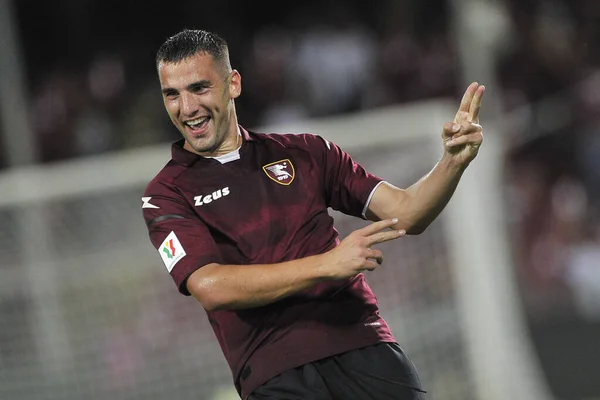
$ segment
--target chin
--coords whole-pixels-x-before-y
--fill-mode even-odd
[[[213,141],[204,139],[205,140],[200,140],[197,139],[193,140],[189,140],[188,142],[193,149],[197,152],[202,153],[210,153],[214,151],[216,146],[215,146]]]

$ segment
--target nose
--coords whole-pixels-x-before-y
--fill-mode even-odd
[[[190,93],[180,93],[180,110],[184,117],[189,118],[194,116],[198,111],[198,107],[193,97]]]

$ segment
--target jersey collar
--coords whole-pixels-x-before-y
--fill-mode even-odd
[[[192,165],[197,162],[219,162],[211,158],[203,157],[199,155],[189,151],[183,148],[184,142],[185,144],[185,139],[180,139],[172,144],[172,147],[171,151],[172,155],[172,159],[178,163],[187,167]],[[241,134],[243,138],[243,142],[239,152],[241,153],[243,149],[246,142],[256,141],[258,139],[255,138],[245,129],[242,126],[238,125]]]

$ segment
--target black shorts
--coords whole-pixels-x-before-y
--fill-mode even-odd
[[[416,369],[397,343],[382,343],[351,351],[316,361],[287,371],[271,379],[253,391],[247,400],[425,400],[424,394]]]

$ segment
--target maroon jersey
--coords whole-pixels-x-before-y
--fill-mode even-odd
[[[192,272],[209,263],[245,265],[279,263],[323,253],[339,244],[339,236],[328,213],[328,207],[363,219],[370,197],[381,179],[368,173],[337,146],[316,135],[308,134],[281,135],[252,133],[240,128],[244,139],[238,154],[229,154],[225,160],[201,157],[182,148],[183,140],[172,146],[172,159],[146,188],[142,207],[150,238],[181,293],[187,296],[186,280]],[[379,315],[377,302],[363,274],[350,279],[326,282],[275,303],[251,309],[207,311],[208,317],[231,370],[237,390],[244,399],[258,386],[281,372],[321,358],[380,342],[395,341],[386,323]]]

